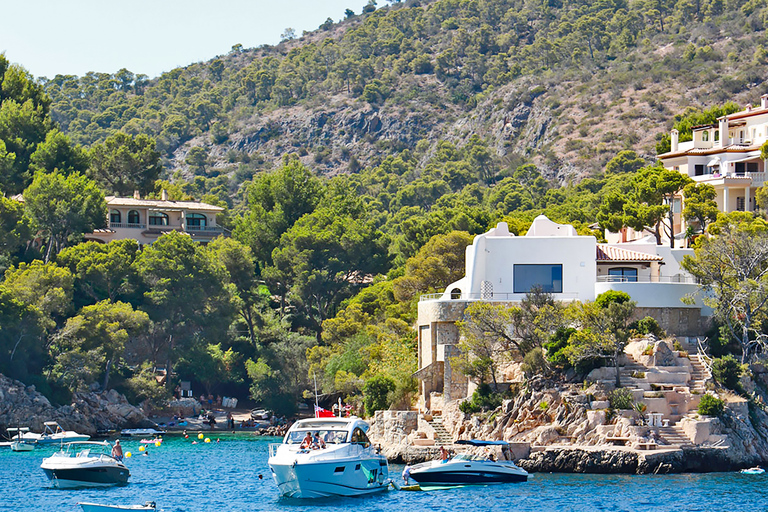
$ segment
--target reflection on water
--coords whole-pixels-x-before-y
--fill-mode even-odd
[[[269,442],[279,442],[274,438],[254,438],[247,435],[221,437],[217,444],[215,434],[206,433],[212,442],[192,444],[194,439],[168,438],[161,447],[150,446],[147,456],[140,455],[138,441],[124,440],[124,451],[134,453],[127,461],[132,474],[129,486],[103,489],[56,490],[52,488],[39,467],[42,458],[54,452],[56,448],[45,448],[25,453],[14,453],[7,449],[0,450],[0,477],[3,483],[0,511],[36,511],[79,512],[76,502],[83,501],[111,504],[139,504],[151,500],[167,512],[232,511],[270,511],[281,510],[319,512],[344,509],[356,512],[377,511],[398,511],[421,512],[430,509],[455,512],[470,511],[590,511],[665,512],[673,510],[690,511],[754,511],[768,509],[768,476],[732,473],[671,475],[660,476],[535,474],[528,483],[487,486],[471,486],[427,492],[392,491],[362,498],[311,500],[295,500],[279,498],[267,464]],[[391,475],[399,475],[404,468],[392,465]]]

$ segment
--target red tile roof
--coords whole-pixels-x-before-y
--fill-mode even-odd
[[[596,255],[596,261],[621,261],[625,262],[652,261],[663,261],[662,257],[657,255],[634,251],[605,244],[597,244]]]

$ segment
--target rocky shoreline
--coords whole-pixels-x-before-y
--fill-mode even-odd
[[[35,432],[43,432],[45,421],[57,421],[64,430],[72,430],[92,436],[125,428],[150,428],[158,426],[148,419],[141,408],[131,405],[124,396],[113,390],[99,393],[75,393],[69,405],[55,406],[32,386],[28,386],[0,374],[0,431],[4,431],[7,427],[28,427]]]
[[[612,379],[600,380],[600,368],[588,383],[577,384],[536,377],[525,382],[494,410],[465,415],[459,408],[460,400],[442,402],[439,396],[431,397],[434,411],[377,411],[369,436],[393,463],[410,464],[435,459],[440,445],[452,446],[455,441],[463,439],[503,440],[509,442],[509,450],[494,449],[496,457],[512,459],[529,472],[551,472],[655,474],[732,471],[768,463],[768,414],[759,393],[768,383],[768,369],[754,365],[750,369],[752,381],[741,384],[754,395],[750,401],[708,381],[705,392],[691,386],[693,370],[686,356],[669,355],[662,365],[644,360],[642,355],[650,345],[657,360],[660,352],[671,352],[664,341],[647,340],[636,347],[642,371],[633,370],[639,377],[628,377],[625,383],[637,408],[611,409],[608,398],[614,387]],[[719,417],[700,416],[696,408],[703,393],[712,393],[723,399],[725,410]],[[648,412],[668,419],[664,425],[658,420],[651,425]]]

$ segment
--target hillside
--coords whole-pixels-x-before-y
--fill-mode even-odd
[[[116,130],[154,135],[167,156],[166,167],[187,177],[228,175],[238,184],[259,170],[273,167],[287,153],[296,152],[307,166],[319,173],[332,175],[377,165],[385,156],[416,149],[423,165],[441,139],[461,144],[475,134],[485,140],[504,167],[534,162],[546,176],[563,181],[595,173],[620,150],[632,149],[651,161],[658,136],[670,129],[674,116],[689,106],[702,107],[733,99],[740,103],[755,102],[763,92],[761,67],[766,64],[763,27],[764,2],[750,2],[742,7],[715,1],[588,2],[584,1],[523,2],[518,0],[445,0],[429,2],[410,0],[325,26],[298,39],[255,49],[234,48],[229,54],[175,70],[150,81],[124,70],[114,75],[58,76],[44,83],[53,100],[52,116],[76,142],[90,145]],[[187,157],[192,147],[204,148],[205,162],[192,170]]]

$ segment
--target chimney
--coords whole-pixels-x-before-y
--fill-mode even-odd
[[[729,139],[727,118],[725,116],[718,119],[719,123],[719,139],[716,147],[724,147],[730,145]]]
[[[678,150],[679,133],[677,129],[673,129],[671,132],[671,152],[677,152]]]
[[[141,199],[140,193],[139,190],[134,190],[133,198],[136,199]]]
[[[752,108],[752,105],[751,104],[747,104],[745,107],[745,109],[747,112],[751,112]]]
[[[163,189],[162,190],[161,195],[161,199],[164,201],[168,201],[168,195],[167,190]]]
[[[765,94],[761,96],[761,108],[764,109],[768,109],[768,94]]]

